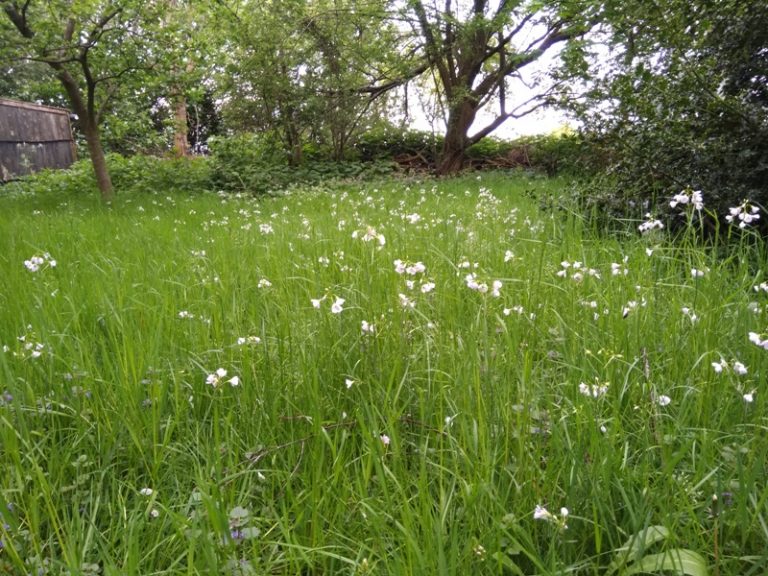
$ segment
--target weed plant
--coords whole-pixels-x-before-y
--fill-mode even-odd
[[[475,178],[308,190],[278,198],[149,192],[124,194],[108,209],[83,196],[28,195],[0,198],[0,511],[0,568],[7,574],[149,575],[192,574],[441,574],[590,575],[654,573],[753,575],[768,573],[768,456],[765,250],[748,236],[728,256],[700,244],[693,235],[671,242],[663,228],[614,238],[586,228],[576,213],[540,211],[535,197],[556,194],[564,181],[486,176]]]

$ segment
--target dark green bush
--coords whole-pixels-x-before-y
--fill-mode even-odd
[[[470,169],[491,169],[524,168],[552,175],[563,173],[580,174],[589,169],[584,153],[580,136],[576,134],[554,134],[519,138],[511,141],[492,137],[485,138],[467,150],[466,167]],[[360,137],[355,147],[356,152],[361,160],[387,159],[397,161],[410,167],[425,170],[434,170],[444,137],[429,132],[406,130],[391,126],[382,126],[369,131]]]
[[[745,199],[763,207],[768,206],[768,91],[765,80],[768,73],[768,61],[765,57],[768,44],[768,3],[756,0],[735,2],[681,3],[664,9],[651,7],[643,33],[639,33],[633,13],[615,13],[619,21],[615,34],[628,34],[638,42],[616,39],[620,50],[609,75],[596,81],[576,110],[580,114],[585,133],[585,148],[593,165],[602,165],[603,174],[583,189],[582,202],[592,210],[605,210],[607,214],[629,215],[638,204],[660,214],[677,212],[669,207],[669,197],[688,187],[703,192],[710,230],[726,223],[729,208],[740,205]],[[757,224],[768,233],[768,218],[762,217]]]
[[[422,158],[424,164],[428,167],[433,166],[443,143],[443,137],[426,131],[408,130],[389,125],[384,125],[372,129],[362,134],[358,139],[354,147],[356,155],[363,161],[371,161],[384,159],[393,160],[403,156],[410,157],[414,156]]]
[[[376,159],[369,162],[354,161],[334,162],[324,157],[320,151],[309,150],[303,163],[298,166],[290,166],[288,157],[280,146],[261,136],[250,134],[243,134],[225,138],[212,138],[209,142],[212,155],[210,161],[212,187],[217,190],[262,194],[284,190],[298,184],[314,185],[331,180],[361,180],[381,177],[393,173],[393,163],[380,159]]]

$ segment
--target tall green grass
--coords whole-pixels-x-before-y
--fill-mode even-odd
[[[9,574],[630,574],[662,567],[683,571],[682,554],[690,554],[689,574],[754,575],[768,572],[766,380],[768,352],[748,341],[748,333],[766,331],[766,292],[753,289],[764,281],[765,250],[750,240],[726,255],[689,239],[672,243],[662,231],[618,238],[587,229],[576,213],[538,210],[537,198],[559,194],[566,182],[484,175],[480,178],[310,190],[279,198],[137,193],[123,195],[108,209],[89,197],[43,195],[0,198],[0,366],[1,566]],[[56,262],[31,273],[23,261],[47,252]],[[394,261],[425,264],[422,274],[397,274]],[[536,506],[546,507],[550,515],[534,519]],[[738,360],[748,371],[741,376],[732,369]],[[711,364],[728,362],[720,374]]]

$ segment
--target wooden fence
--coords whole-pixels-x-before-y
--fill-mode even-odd
[[[66,168],[76,160],[76,150],[73,139],[67,110],[0,98],[0,181],[7,181],[46,168]]]

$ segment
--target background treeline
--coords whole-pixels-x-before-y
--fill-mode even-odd
[[[0,16],[0,96],[65,106],[73,110],[82,154],[90,159],[101,198],[110,199],[123,167],[155,162],[118,160],[108,154],[166,156],[207,155],[195,171],[209,189],[264,193],[293,184],[417,172],[447,175],[468,169],[532,169],[548,174],[565,172],[582,178],[576,197],[588,212],[614,218],[669,211],[665,200],[686,186],[703,191],[711,225],[744,200],[764,207],[768,200],[768,5],[757,0],[677,1],[630,6],[618,1],[561,0],[557,2],[389,2],[385,0],[292,0],[280,3],[99,0],[68,2],[5,1]],[[578,132],[506,142],[492,137],[499,127],[547,106],[568,112]],[[408,130],[411,119],[419,114],[444,127],[433,134]]]

